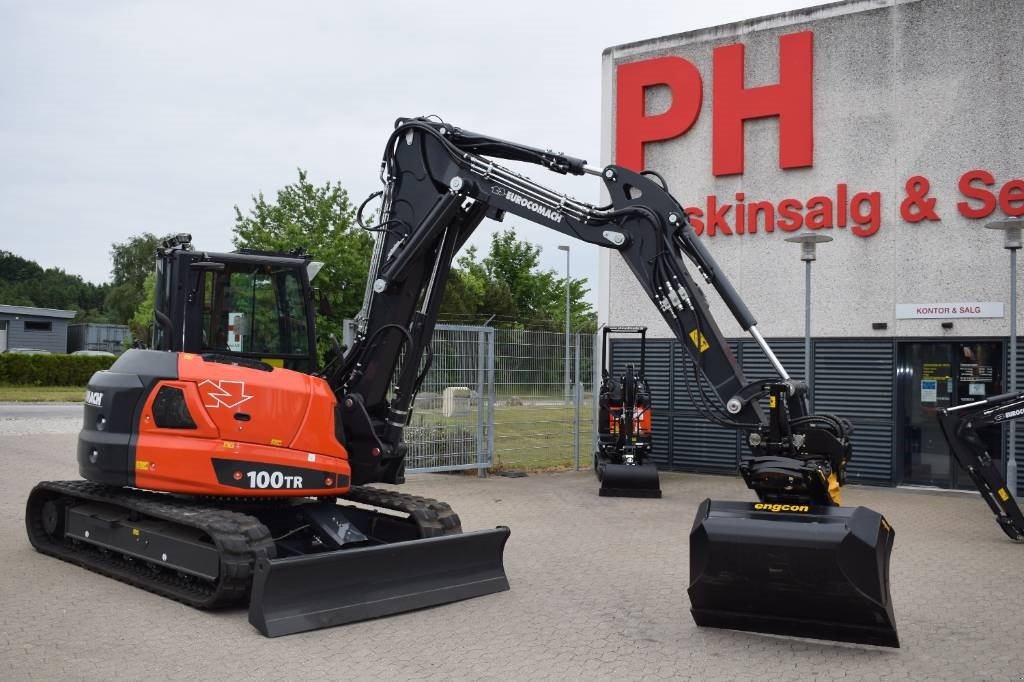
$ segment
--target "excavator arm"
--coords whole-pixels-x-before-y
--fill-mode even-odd
[[[938,415],[940,426],[954,456],[958,463],[969,475],[996,516],[997,522],[1008,536],[1018,542],[1024,542],[1024,516],[999,469],[987,449],[983,439],[979,435],[978,430],[1024,418],[1024,392],[1003,394],[986,398],[982,400],[939,410]]]
[[[345,412],[345,441],[351,457],[354,482],[402,481],[404,453],[401,437],[421,381],[430,362],[429,343],[454,256],[484,218],[499,220],[510,214],[586,242],[618,251],[691,359],[695,381],[686,381],[691,401],[709,420],[746,431],[752,455],[743,458],[739,471],[762,501],[838,505],[838,490],[849,455],[850,425],[836,417],[808,415],[806,385],[792,379],[758,330],[756,320],[687,221],[686,213],[655,172],[638,173],[615,164],[599,170],[588,167],[585,161],[463,130],[431,118],[399,119],[386,147],[381,169],[383,203],[378,224],[369,228],[378,234],[354,344],[329,379]],[[748,383],[712,315],[697,278],[712,286],[741,326],[763,350],[779,376]],[[556,173],[600,176],[610,199],[609,206],[593,206],[546,187],[493,161],[494,157],[532,163]],[[756,400],[766,395],[769,413],[766,417]]]
[[[696,624],[898,646],[888,586],[888,560],[895,534],[881,515],[867,508],[841,508],[839,490],[849,458],[851,426],[840,417],[808,414],[808,387],[790,376],[758,330],[756,320],[688,223],[686,213],[658,174],[613,165],[593,170],[582,160],[465,131],[434,119],[399,119],[386,145],[381,171],[384,186],[373,257],[353,345],[328,380],[338,397],[353,482],[402,481],[405,449],[401,439],[418,387],[431,361],[429,343],[454,255],[484,218],[499,220],[511,215],[619,253],[690,359],[685,386],[692,405],[712,422],[742,431],[749,449],[741,458],[738,470],[759,499],[758,503],[703,501],[690,532],[690,609]],[[701,284],[710,285],[771,362],[778,376],[752,381],[746,379],[711,313]],[[598,207],[562,194],[495,162],[495,158],[530,163],[556,173],[600,176],[610,202]]]

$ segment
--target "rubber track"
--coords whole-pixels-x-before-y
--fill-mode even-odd
[[[40,482],[33,490],[27,503],[26,524],[30,541],[38,551],[78,565],[197,608],[216,608],[248,600],[254,563],[259,557],[275,557],[274,544],[267,528],[255,517],[176,498],[163,494],[106,486],[85,481]],[[210,537],[220,555],[220,574],[215,583],[183,575],[168,567],[136,559],[128,559],[114,551],[104,551],[86,543],[65,538],[56,539],[46,534],[42,524],[42,508],[46,499],[80,500],[114,505],[149,517],[200,529]]]
[[[349,492],[338,499],[346,500],[380,508],[393,510],[407,513],[420,529],[420,536],[424,538],[462,533],[460,518],[447,503],[432,499],[398,492],[365,486],[352,486]]]

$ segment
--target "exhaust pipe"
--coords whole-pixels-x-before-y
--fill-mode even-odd
[[[848,508],[764,503],[721,502],[706,500],[700,506],[690,534],[690,586],[691,613],[697,625],[893,647],[899,647],[889,587],[889,561],[895,533],[881,514],[865,507]]]

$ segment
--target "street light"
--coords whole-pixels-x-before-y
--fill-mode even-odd
[[[570,246],[566,245],[559,245],[558,249],[566,252],[566,308],[565,331],[565,359],[564,382],[564,397],[567,402],[570,397],[570,374],[569,367],[570,345]]]
[[[805,353],[805,375],[813,408],[813,391],[810,391],[812,380],[811,347],[811,264],[816,258],[816,244],[833,241],[833,237],[817,234],[809,234],[785,238],[786,242],[801,244],[801,260],[805,262],[805,333],[804,337]]]
[[[1004,248],[1010,251],[1010,352],[1009,375],[1009,390],[1012,394],[1017,391],[1016,379],[1017,363],[1017,325],[1016,298],[1017,268],[1016,251],[1022,247],[1022,228],[1024,228],[1024,218],[1009,218],[992,221],[986,224],[986,228],[1004,231]],[[1015,420],[1010,420],[1009,425],[1009,445],[1006,466],[1007,485],[1016,493],[1018,483],[1015,441]]]

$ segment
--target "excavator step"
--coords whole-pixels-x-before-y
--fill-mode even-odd
[[[706,500],[699,507],[690,536],[690,586],[691,613],[697,625],[895,647],[899,646],[889,587],[889,562],[895,532],[881,514],[864,507],[849,508],[765,503],[725,502]]]
[[[502,564],[503,550],[510,533],[506,526],[490,530],[434,537],[370,547],[278,559],[259,559],[256,564],[249,614],[249,622],[266,636],[276,637],[433,606],[508,590],[509,584]]]
[[[653,464],[630,465],[607,463],[599,463],[597,470],[601,485],[599,492],[599,496],[649,498],[662,498],[657,467]]]

